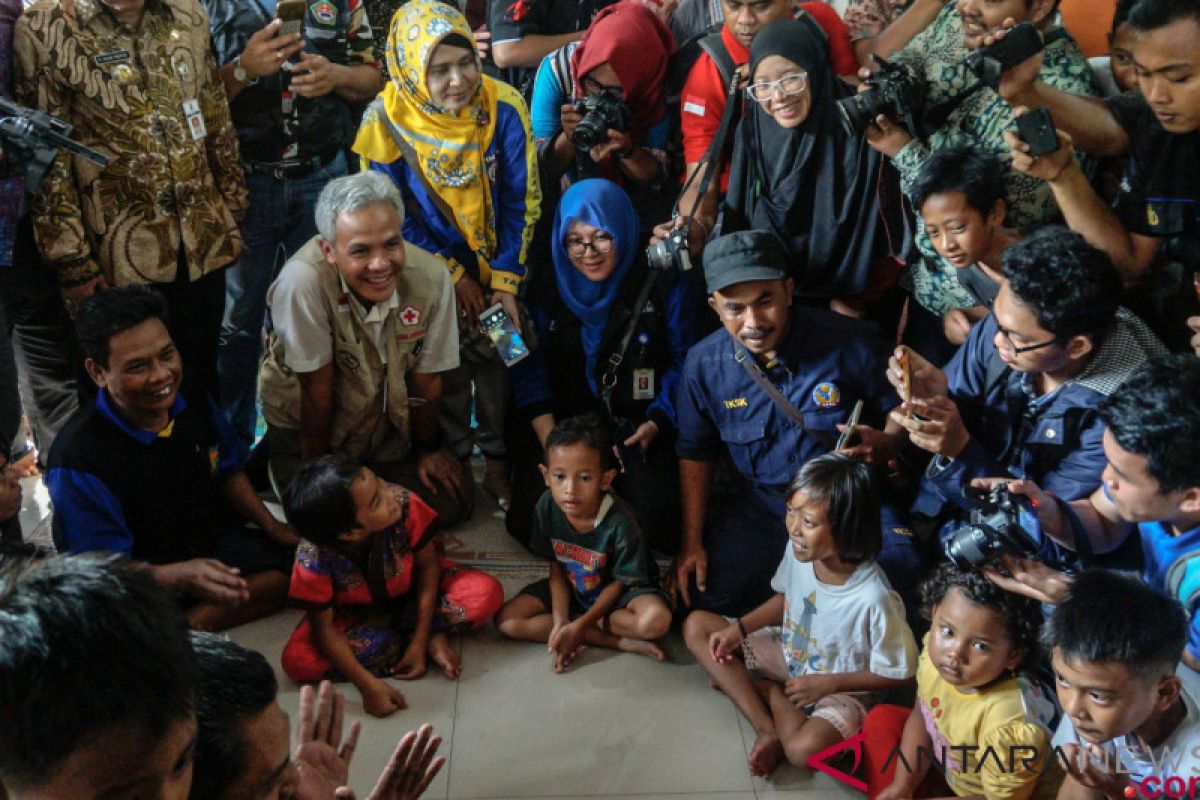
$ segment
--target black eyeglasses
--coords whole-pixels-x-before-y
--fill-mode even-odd
[[[624,100],[624,89],[620,86],[613,86],[604,84],[589,76],[585,76],[580,80],[581,88],[588,94],[597,94],[606,93],[617,99]]]
[[[590,246],[598,255],[604,255],[612,251],[613,245],[613,236],[606,233],[596,233],[590,241],[579,238],[569,238],[564,243],[568,255],[575,258],[582,257]]]
[[[1062,342],[1062,338],[1058,337],[1052,339],[1041,343],[1022,347],[1018,347],[1013,341],[1011,336],[1011,332],[998,325],[997,329],[1004,341],[1015,355],[1017,355],[1042,349]]]

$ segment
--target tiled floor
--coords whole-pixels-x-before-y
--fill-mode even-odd
[[[400,735],[426,721],[445,739],[440,752],[449,762],[425,796],[431,798],[585,798],[618,797],[739,800],[781,792],[800,792],[814,800],[862,796],[828,777],[783,766],[769,782],[749,777],[745,763],[752,734],[725,697],[712,690],[675,632],[665,642],[671,661],[664,665],[640,656],[590,649],[563,676],[551,673],[549,654],[539,645],[502,640],[491,626],[459,640],[465,667],[462,677],[454,683],[433,672],[410,684],[397,681],[410,707],[382,721],[365,715],[355,687],[345,684],[349,717],[363,721],[363,732],[350,779],[360,798],[366,797]],[[491,501],[481,494],[474,518],[451,534],[449,549],[501,578],[508,595],[545,574],[507,535]],[[278,657],[301,612],[289,611],[230,632],[232,639],[263,652],[277,668],[282,707],[294,716],[300,688],[278,671]],[[24,523],[27,538],[48,538],[46,496],[35,480],[26,480]]]

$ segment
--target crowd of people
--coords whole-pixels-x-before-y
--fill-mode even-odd
[[[52,115],[86,152],[56,151],[43,122],[0,126],[0,315],[0,798],[353,797],[346,783],[359,728],[342,731],[345,700],[329,681],[352,682],[367,713],[383,718],[407,707],[398,681],[463,671],[450,637],[493,623],[502,636],[545,644],[553,673],[568,671],[586,645],[666,659],[660,640],[672,630],[756,732],[747,767],[756,776],[862,741],[855,774],[871,797],[1107,798],[1195,796],[1200,780],[1200,8],[1197,0],[850,0],[848,8],[788,0],[491,0],[486,7],[429,0],[0,0],[0,88],[28,111]],[[508,597],[496,577],[447,559],[440,532],[473,516],[477,475],[512,537],[548,565],[547,577]],[[427,725],[403,737],[371,798],[417,798],[443,764]],[[212,634],[277,612],[288,603],[306,612],[281,653],[255,653]],[[22,541],[20,466],[42,475],[53,504],[53,551]],[[277,702],[272,660],[304,688],[295,744]]]

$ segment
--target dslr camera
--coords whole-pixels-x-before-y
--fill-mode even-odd
[[[582,118],[572,133],[571,141],[579,152],[588,153],[591,149],[605,140],[609,129],[626,132],[632,127],[632,113],[628,106],[608,92],[588,95],[579,100],[576,105],[577,110],[582,114]]]
[[[651,244],[646,251],[647,262],[650,269],[667,272],[672,271],[686,271],[691,269],[693,265],[690,256],[689,249],[688,226],[671,229],[669,236],[661,241]]]
[[[924,110],[927,94],[925,83],[905,65],[895,64],[875,55],[871,55],[880,68],[864,85],[869,89],[836,101],[844,127],[852,135],[861,135],[881,114],[902,121],[911,135],[920,136],[915,120]]]
[[[998,484],[985,495],[975,495],[981,506],[971,511],[969,522],[945,542],[944,551],[949,561],[959,568],[980,567],[1004,553],[1016,556],[1033,556],[1039,551],[1041,538],[1040,525],[1027,497],[1010,494],[1006,486]]]
[[[109,158],[101,153],[78,143],[70,137],[73,126],[45,113],[19,105],[0,97],[0,138],[5,154],[4,164],[12,176],[25,178],[25,195],[35,195],[47,172],[61,150],[80,156],[101,167],[107,166]]]

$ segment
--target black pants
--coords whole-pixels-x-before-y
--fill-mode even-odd
[[[630,464],[617,478],[613,486],[614,492],[633,507],[650,548],[673,557],[678,551],[681,539],[681,512],[678,465],[673,434],[660,433],[646,453],[645,463]],[[530,543],[534,506],[547,487],[538,467],[543,461],[543,451],[529,423],[510,413],[505,434],[507,451],[512,470],[511,506],[506,516],[506,528],[510,534],[528,548]]]
[[[164,297],[169,313],[168,330],[180,354],[185,371],[198,379],[215,400],[219,399],[219,382],[217,368],[218,341],[224,313],[225,293],[225,268],[205,275],[193,282],[189,281],[186,257],[181,249],[176,277],[173,282],[153,285]]]

